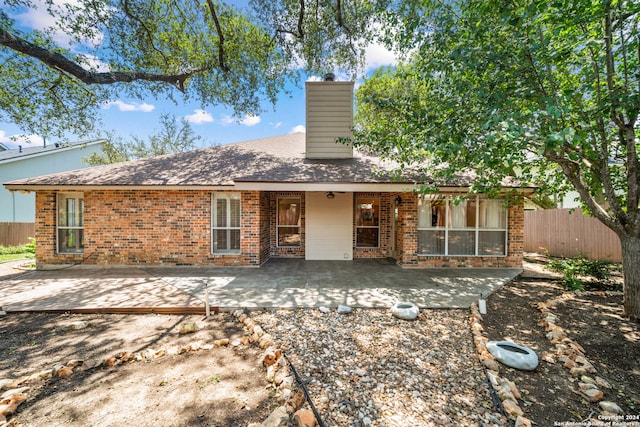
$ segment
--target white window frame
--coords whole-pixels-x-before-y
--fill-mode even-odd
[[[276,208],[276,248],[297,248],[301,247],[302,243],[302,234],[301,219],[302,215],[301,210],[302,197],[298,196],[278,196],[276,202],[277,203]],[[300,211],[298,214],[298,225],[279,225],[280,217],[280,201],[285,199],[297,200],[298,208]],[[298,228],[298,233],[300,237],[300,240],[297,245],[279,245],[280,228]]]
[[[227,230],[227,242],[231,242],[231,232],[235,230],[241,231],[242,211],[241,193],[224,193],[213,193],[211,200],[211,253],[216,254],[241,254],[241,243],[242,237],[240,232],[239,235],[239,241],[238,243],[239,249],[215,249],[215,239],[216,231],[221,230]],[[227,207],[226,211],[225,226],[221,227],[217,226],[217,215],[216,202],[219,200],[226,200]],[[239,200],[240,204],[239,211],[238,226],[231,226],[231,217],[232,213],[230,207],[230,200]]]
[[[56,254],[82,254],[84,251],[84,194],[76,192],[60,192],[56,194]],[[66,206],[61,206],[62,200],[75,200],[76,207],[80,212],[80,224],[76,225],[60,225],[60,216],[62,212],[66,212]],[[78,237],[81,241],[76,250],[65,250],[61,248],[60,235],[60,230],[79,230]]]
[[[449,224],[451,204],[454,203],[454,196],[448,196],[436,195],[435,197],[445,201],[445,217],[444,226],[436,227],[432,226],[426,227],[417,227],[418,233],[418,248],[420,247],[419,240],[419,231],[444,231],[444,253],[432,254],[418,252],[417,255],[427,257],[440,257],[444,256],[453,257],[506,257],[508,254],[508,209],[504,208],[504,227],[496,228],[480,228],[480,202],[487,200],[496,200],[502,202],[504,201],[497,199],[489,199],[476,196],[466,199],[475,203],[475,227],[459,228]],[[473,231],[475,247],[474,254],[449,254],[449,233],[453,231]],[[480,233],[489,231],[500,232],[504,232],[505,239],[504,244],[505,250],[503,254],[479,254],[479,247]],[[431,202],[426,198],[430,196],[421,196],[419,200],[419,206],[422,201]]]

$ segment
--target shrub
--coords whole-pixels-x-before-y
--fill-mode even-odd
[[[0,255],[12,255],[25,254],[29,257],[35,256],[35,249],[36,245],[35,240],[36,239],[29,237],[30,243],[24,245],[12,246],[4,246],[0,245]]]
[[[35,255],[36,251],[36,239],[32,237],[29,237],[29,241],[31,242],[23,246],[25,246],[25,252]]]
[[[607,286],[611,284],[612,280],[612,273],[616,268],[616,264],[610,261],[594,260],[588,260],[585,256],[581,255],[576,258],[551,259],[547,267],[552,270],[563,274],[563,285],[570,290],[584,290],[584,283],[583,278],[591,278],[600,284]]]

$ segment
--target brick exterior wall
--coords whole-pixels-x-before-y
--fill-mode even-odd
[[[212,191],[193,191],[125,190],[84,191],[84,227],[85,246],[83,254],[56,254],[56,191],[39,191],[36,195],[36,260],[39,268],[58,264],[126,265],[259,266],[271,257],[304,257],[305,237],[305,192],[275,192],[241,191],[241,254],[217,254],[211,252],[211,221]],[[403,193],[354,193],[354,213],[357,197],[380,197],[379,248],[355,248],[356,229],[355,214],[353,228],[354,258],[380,258],[391,256],[395,200],[399,195],[403,200],[398,206],[396,233],[397,262],[404,267],[521,267],[524,235],[524,211],[522,203],[509,208],[508,221],[508,253],[506,257],[449,257],[417,255],[417,196]],[[279,197],[301,197],[301,246],[297,248],[279,248],[276,243],[277,201]]]
[[[56,192],[38,192],[36,196],[36,207],[37,261],[38,265],[78,263],[101,265],[198,265],[222,266],[258,266],[268,259],[268,244],[264,238],[268,224],[263,195],[257,191],[241,191],[241,254],[221,254],[211,253],[211,215],[212,193],[208,191],[114,191],[84,191],[84,232],[85,242],[84,253],[79,255],[56,254]]]

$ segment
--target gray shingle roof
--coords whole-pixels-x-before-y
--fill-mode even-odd
[[[378,157],[368,156],[355,152],[352,159],[312,160],[305,158],[305,133],[289,134],[206,148],[180,153],[42,176],[18,180],[5,184],[23,188],[43,186],[47,187],[118,186],[169,186],[173,187],[228,186],[243,182],[278,183],[381,183],[400,182],[409,183],[425,181],[424,177],[406,176],[400,181],[392,180],[384,174],[385,168]],[[461,174],[457,183],[445,183],[449,186],[468,186],[471,176]]]
[[[300,132],[291,134],[211,147],[180,153],[42,176],[14,181],[10,184],[31,185],[102,186],[155,186],[159,185],[178,186],[201,186],[232,185],[236,182],[312,182],[386,182],[389,181],[372,173],[372,166],[379,164],[377,158],[358,155],[351,159],[329,160],[305,160],[305,134]]]

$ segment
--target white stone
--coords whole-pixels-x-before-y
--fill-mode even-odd
[[[599,407],[604,411],[611,413],[621,415],[625,412],[615,403],[610,401],[602,401],[600,402],[599,403]]]
[[[408,302],[399,302],[392,306],[391,311],[394,316],[401,319],[408,320],[412,320],[416,319],[419,313],[419,308],[414,303]]]
[[[0,391],[4,390],[9,389],[11,385],[14,381],[13,379],[0,379]]]
[[[523,370],[534,370],[538,365],[538,358],[535,352],[528,348],[509,341],[502,341],[498,342],[494,341],[490,341],[486,345],[488,351],[494,356],[496,360],[507,366]]]
[[[348,306],[344,305],[338,305],[337,312],[340,314],[345,314],[350,313],[352,312],[352,308]]]
[[[286,426],[289,419],[289,414],[284,406],[279,406],[281,407],[276,408],[262,424],[262,427],[282,427]]]
[[[322,306],[318,308],[322,313],[326,313],[325,314],[330,312],[330,309],[328,307]]]
[[[86,328],[91,324],[87,321],[75,321],[77,322],[72,322],[68,323],[63,326],[65,330],[78,330]]]

